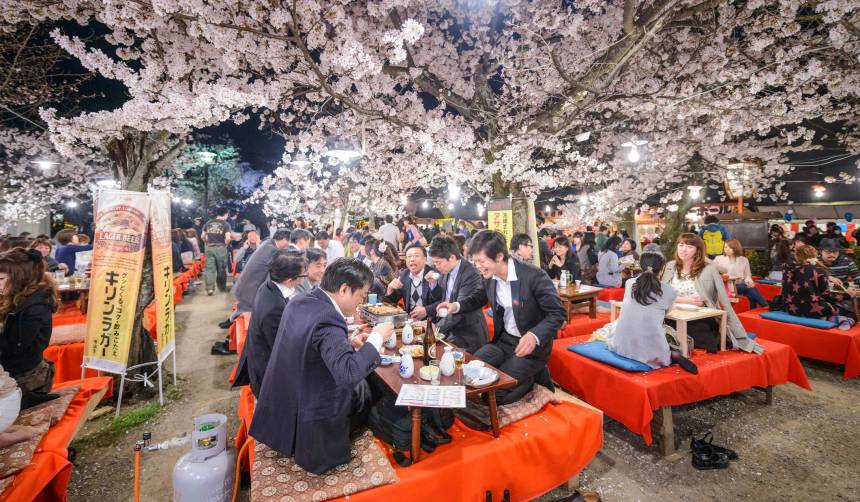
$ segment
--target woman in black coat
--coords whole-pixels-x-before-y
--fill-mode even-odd
[[[45,263],[40,252],[15,248],[0,255],[0,365],[15,379],[25,396],[30,393],[47,394],[53,385],[54,370],[53,363],[44,359],[42,354],[49,344],[52,330],[52,315],[59,304],[57,290],[50,276],[45,274]]]
[[[561,270],[567,270],[569,274],[569,280],[572,281],[581,279],[580,264],[576,254],[571,251],[571,246],[567,237],[562,236],[555,239],[553,246],[553,255],[549,262],[547,272],[551,279],[559,279],[561,275]]]

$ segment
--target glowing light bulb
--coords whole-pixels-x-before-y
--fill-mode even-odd
[[[629,162],[638,162],[640,159],[640,155],[637,148],[633,146],[628,154],[627,158]]]
[[[78,207],[78,202],[74,200],[70,200],[66,202],[66,207],[70,208],[74,208]]]
[[[696,200],[694,199],[699,199],[700,195],[701,197],[701,192],[703,188],[702,186],[694,185],[689,185],[688,189],[690,193],[690,198]]]
[[[429,207],[429,202],[428,200],[424,200],[421,205],[422,209],[428,209]]]

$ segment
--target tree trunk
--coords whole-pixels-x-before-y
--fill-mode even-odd
[[[498,198],[511,197],[512,219],[513,233],[516,234],[524,233],[531,236],[535,245],[535,249],[537,249],[537,235],[535,209],[533,200],[526,196],[519,183],[511,183],[502,181],[500,176],[497,172],[493,177],[494,196]]]
[[[145,192],[150,182],[162,173],[178,155],[185,145],[184,141],[176,141],[169,133],[162,131],[151,133],[127,131],[122,139],[112,139],[105,147],[113,163],[112,168],[121,188],[128,191]],[[151,240],[147,238],[144,263],[133,325],[128,361],[128,366],[155,361],[157,356],[154,342],[142,327],[143,311],[154,300],[154,290],[151,251]],[[130,393],[141,390],[145,387],[125,386]]]

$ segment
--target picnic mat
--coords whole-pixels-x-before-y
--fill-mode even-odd
[[[70,403],[63,418],[48,430],[38,445],[29,465],[16,475],[13,482],[0,496],[0,502],[27,502],[35,500],[67,501],[67,487],[73,466],[68,460],[68,445],[87,411],[90,399],[100,391],[112,385],[112,377],[96,377],[81,381],[69,382],[54,387],[54,390],[64,387],[80,386],[79,390]]]
[[[54,386],[67,382],[80,380],[81,376],[81,367],[84,351],[84,342],[78,342],[69,344],[57,345],[49,345],[43,353],[43,357],[48,360],[54,362],[55,367]],[[94,378],[99,376],[98,371],[91,369],[86,369],[85,378]],[[110,388],[106,397],[112,396],[112,388]]]
[[[843,379],[848,379],[860,375],[860,325],[856,325],[849,330],[844,331],[836,328],[827,330],[807,327],[795,324],[790,324],[761,318],[759,314],[767,309],[758,309],[738,315],[746,330],[756,333],[762,339],[775,341],[792,347],[799,356],[844,365]]]
[[[653,442],[650,426],[654,411],[663,406],[688,404],[758,386],[780,385],[791,382],[807,390],[811,389],[800,361],[791,347],[768,340],[758,340],[765,348],[765,353],[761,355],[732,351],[694,356],[693,361],[698,365],[699,375],[694,375],[686,372],[676,365],[648,372],[630,373],[582,356],[567,349],[568,345],[587,342],[588,336],[555,341],[549,365],[552,378],[562,387],[605,413],[645,439],[646,444]]]
[[[407,468],[400,467],[393,461],[389,447],[376,439],[386,453],[400,482],[352,495],[347,499],[351,502],[374,502],[382,500],[436,500],[449,502],[485,500],[485,491],[492,491],[493,500],[501,500],[504,490],[510,490],[511,500],[529,500],[539,497],[565,482],[583,469],[602,447],[602,414],[598,411],[570,402],[549,405],[539,413],[510,425],[502,430],[499,438],[493,438],[492,433],[475,431],[466,427],[457,418],[450,430],[453,440],[450,444],[438,446],[431,455],[423,451],[419,462]]]

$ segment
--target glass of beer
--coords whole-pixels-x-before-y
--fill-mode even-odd
[[[459,385],[463,384],[463,365],[465,360],[465,356],[464,352],[460,351],[453,352],[455,367],[455,375],[454,373],[455,381],[455,385]]]

